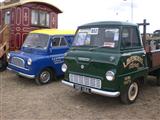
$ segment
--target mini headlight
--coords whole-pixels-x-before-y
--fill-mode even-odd
[[[7,59],[10,59],[10,53],[7,54]]]
[[[67,71],[67,65],[64,63],[62,66],[62,71],[65,72]]]
[[[32,63],[32,59],[30,57],[27,62],[28,65],[31,65]]]
[[[115,73],[112,71],[107,71],[106,74],[106,79],[109,81],[113,81],[115,78]]]

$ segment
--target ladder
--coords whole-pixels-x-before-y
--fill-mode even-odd
[[[5,25],[1,27],[0,30],[0,58],[4,56],[3,55],[7,53],[9,49],[9,29],[8,25]]]

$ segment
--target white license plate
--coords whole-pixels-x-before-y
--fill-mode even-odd
[[[80,85],[75,84],[74,87],[76,90],[83,92],[90,93],[90,88],[85,87]]]

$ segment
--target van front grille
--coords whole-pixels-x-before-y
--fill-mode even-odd
[[[11,58],[11,64],[12,64],[18,67],[24,68],[25,67],[25,63],[23,59],[18,57],[15,57]]]
[[[96,78],[89,77],[72,74],[69,74],[69,81],[74,83],[82,85],[91,87],[100,89],[101,87],[101,80]]]

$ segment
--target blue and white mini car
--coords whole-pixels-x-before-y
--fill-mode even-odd
[[[39,84],[44,84],[48,83],[52,80],[54,80],[59,76],[63,75],[64,74],[61,69],[61,67],[64,61],[64,56],[66,51],[67,52],[72,43],[74,36],[75,31],[52,29],[43,29],[41,30],[36,30],[29,33],[23,45],[22,46],[20,51],[10,52],[7,57],[8,59],[8,69],[13,71],[15,72],[20,76],[22,76],[28,78],[35,79],[36,83]]]

